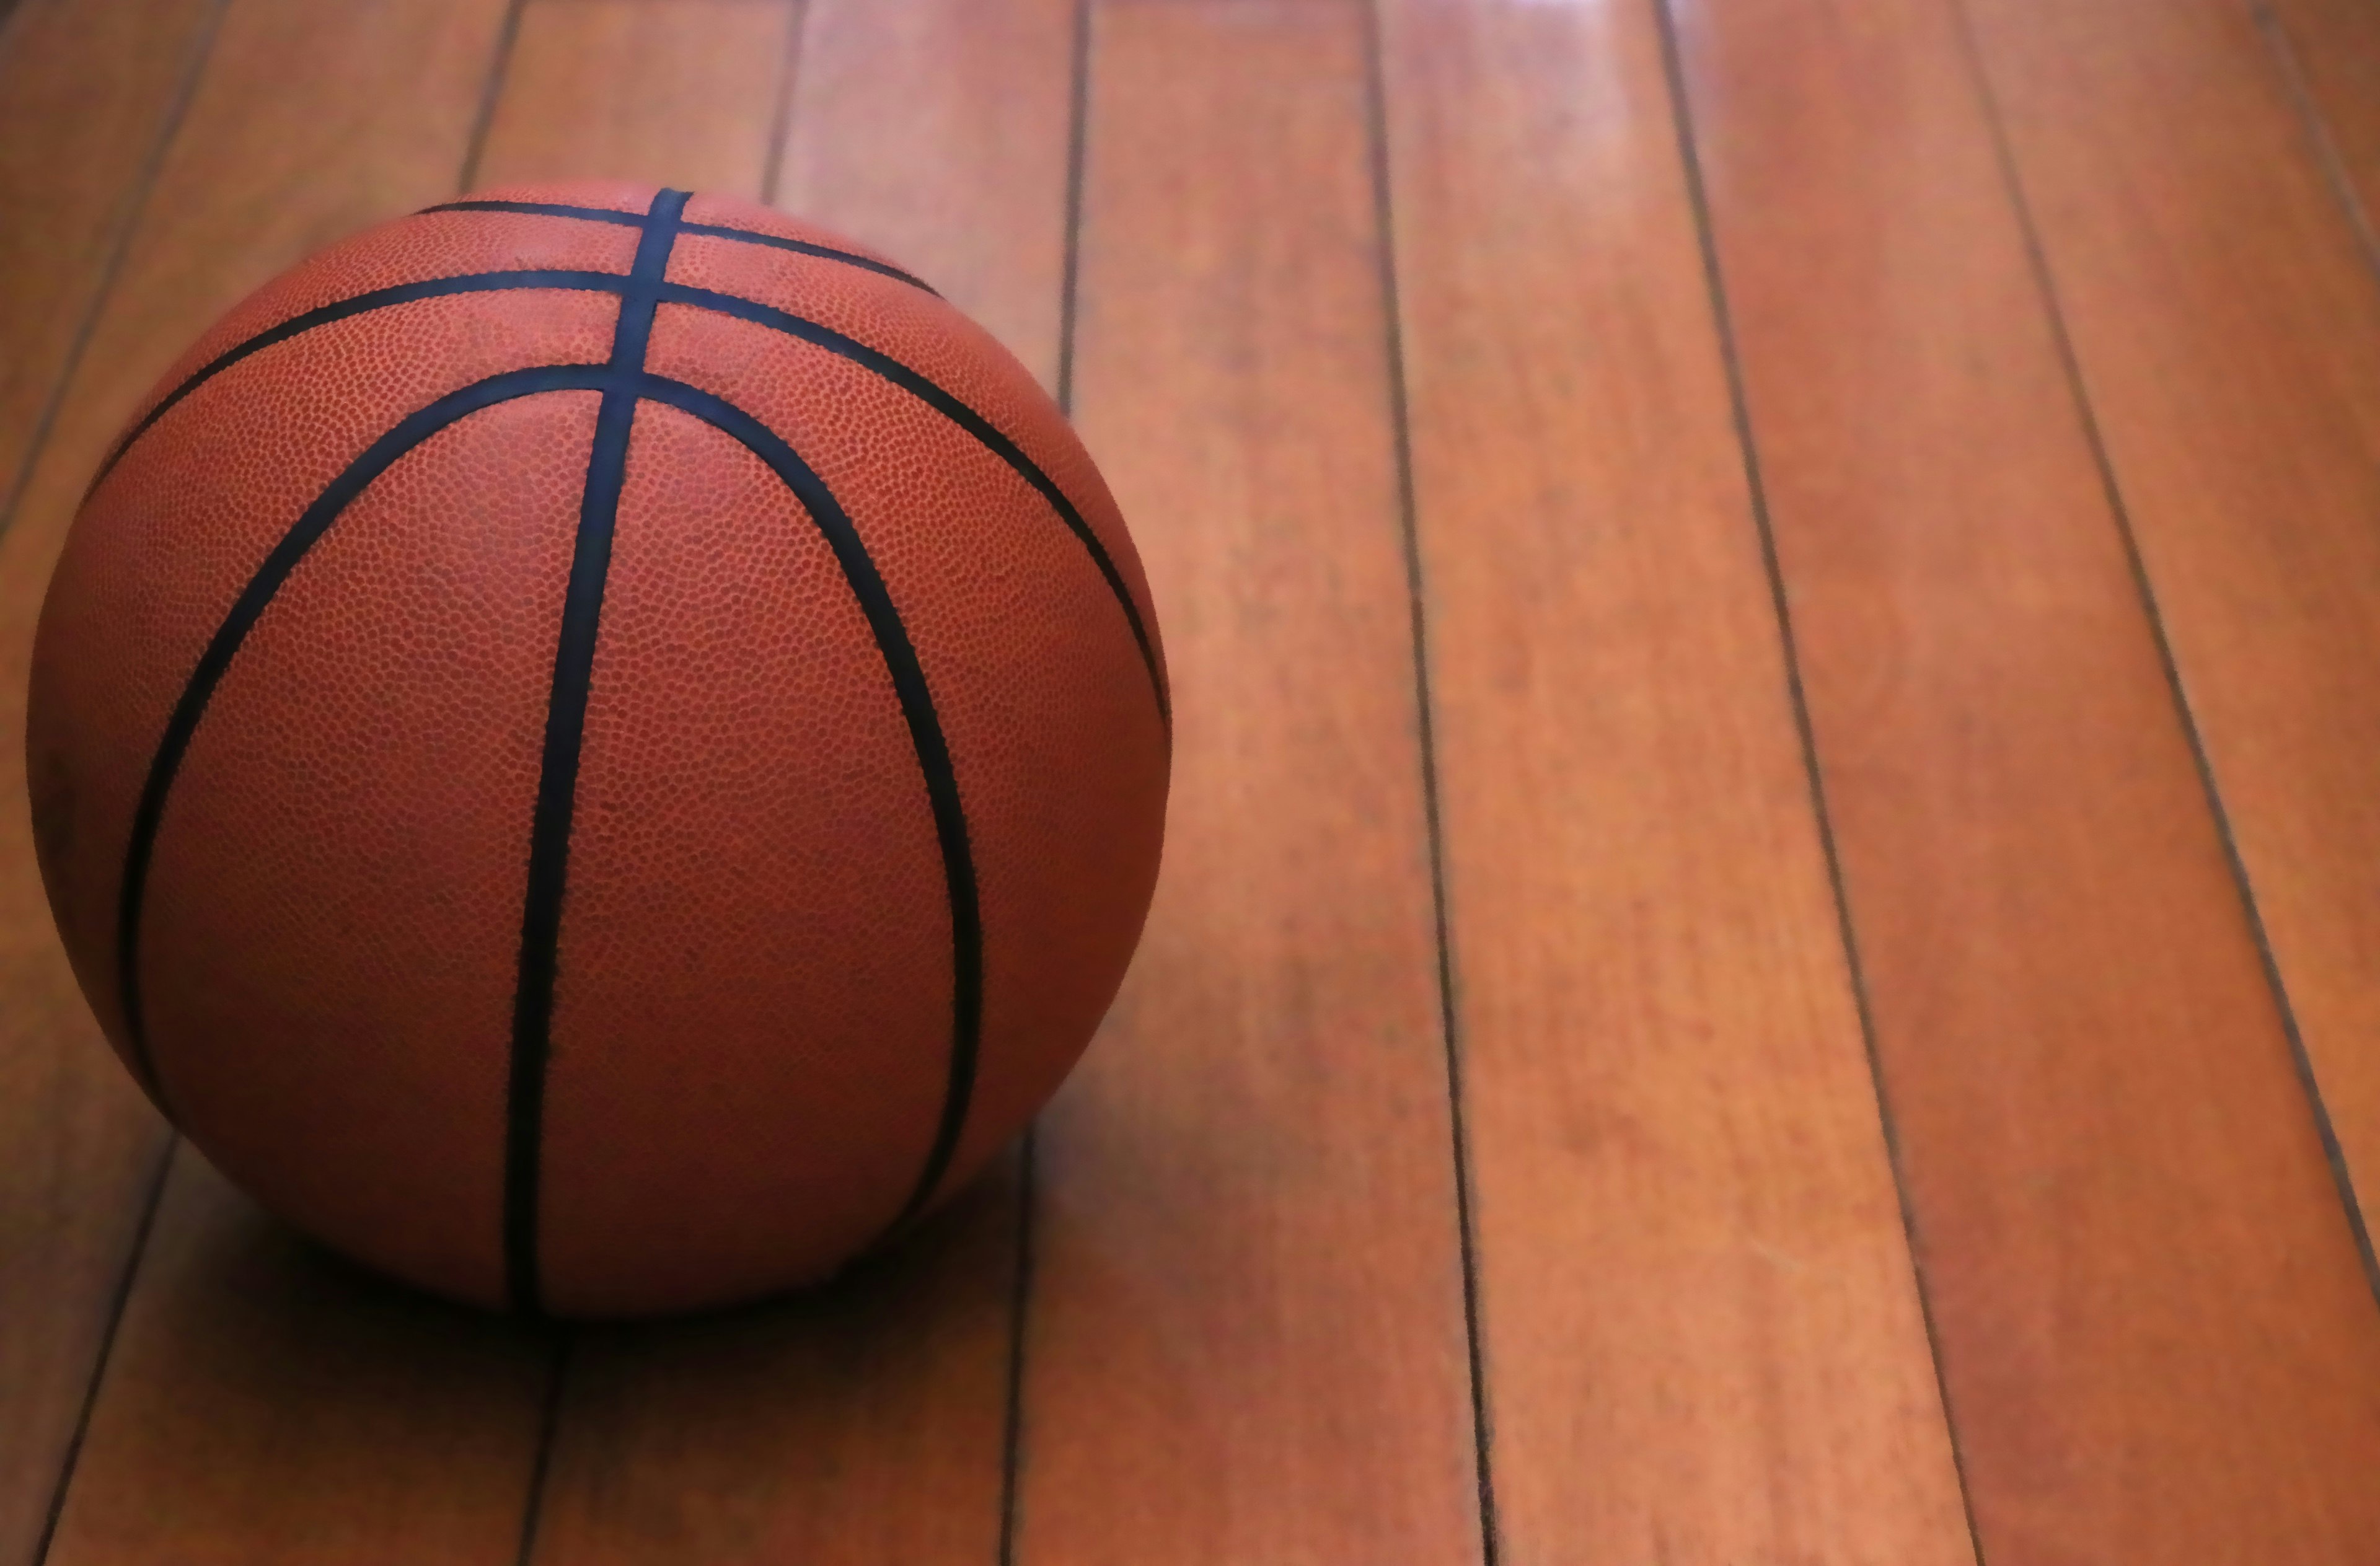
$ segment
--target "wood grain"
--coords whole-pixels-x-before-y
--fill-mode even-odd
[[[0,527],[41,425],[146,188],[155,154],[178,120],[190,74],[204,52],[222,7],[218,0],[138,0],[115,6],[39,0],[13,20],[0,52]]]
[[[531,181],[615,179],[756,196],[763,187],[778,100],[785,89],[800,8],[795,0],[528,0],[475,182],[480,188]]]
[[[1799,744],[1649,9],[1411,2],[1387,7],[1386,82],[1418,524],[1427,608],[1500,1514],[1508,1548],[1520,1560],[1949,1562],[1970,1559],[1957,1484]]]
[[[1232,2],[1212,5],[1105,4],[1094,11],[1076,417],[1139,540],[1163,623],[1177,705],[1167,862],[1137,962],[1098,1043],[1041,1123],[1016,1559],[1024,1561],[1463,1561],[1480,1554],[1451,1143],[1378,248],[1366,152],[1363,10],[1354,4]]]
[[[0,1561],[30,1560],[39,1545],[162,1149],[162,1130],[105,1052],[57,944],[30,851],[18,744],[0,750]],[[212,0],[144,0],[113,6],[43,0],[11,17],[0,43],[0,529],[8,526],[20,480],[148,182],[154,156],[179,116],[185,83],[209,41],[220,6]],[[0,714],[20,733],[23,663],[46,560],[0,580],[0,659],[8,675]]]
[[[185,1144],[176,1157],[50,1560],[53,1566],[169,1560],[192,1566],[249,1566],[261,1562],[511,1562],[535,1454],[547,1354],[526,1329],[385,1284],[311,1250],[241,1196]]]
[[[613,1562],[990,1563],[999,1547],[1020,1188],[1013,1158],[918,1236],[817,1294],[712,1320],[585,1335],[574,1353],[537,1528],[536,1559],[558,1563]],[[1026,334],[1008,340],[1029,362],[1054,375],[1062,279],[1071,33],[1062,5],[811,0],[795,92],[788,164],[802,212],[926,269],[958,307]],[[572,89],[521,112],[564,135],[603,105]],[[747,115],[753,148],[766,145],[766,121]],[[701,124],[658,112],[656,126]]]
[[[1680,13],[1717,237],[1809,698],[1985,1557],[1998,1566],[2097,1560],[2350,1561],[2379,1537],[2380,1325],[2065,370],[1949,7],[1932,0],[1842,6],[1815,27],[1808,7],[1772,1]]]
[[[2312,1065],[2349,1170],[2368,1198],[2380,1182],[2380,667],[2372,652],[2380,614],[2380,291],[2358,237],[2319,167],[2291,95],[2251,16],[2223,0],[2089,0],[2073,6],[1974,0],[1970,12],[2095,411]]]
[[[1075,0],[808,0],[795,113],[791,117],[775,204],[816,218],[892,255],[978,320],[1051,388],[1057,387],[1065,239],[1065,155],[1070,131]]]
[[[2380,8],[2356,0],[2257,0],[2259,14],[2283,54],[2283,70],[2297,73],[2314,123],[2308,128],[2321,154],[2336,159],[2335,173],[2374,267],[2380,263]]]
[[[190,338],[247,290],[324,241],[452,190],[502,19],[502,0],[431,6],[323,7],[300,0],[245,0],[227,14],[188,115],[170,149],[0,554],[0,731],[21,733],[26,669],[41,592],[81,488],[128,409]],[[344,1331],[422,1378],[462,1354],[443,1323],[422,1318],[407,1332],[327,1306],[298,1359],[273,1364],[239,1347],[247,1315],[297,1309],[254,1275],[204,1261],[235,1243],[207,1202],[177,1201],[162,1213],[152,1239],[162,1254],[200,1257],[190,1269],[144,1269],[103,1386],[53,1560],[155,1560],[160,1538],[137,1527],[202,1516],[223,1541],[249,1531],[302,1559],[370,1559],[398,1537],[362,1532],[388,1509],[370,1488],[375,1472],[395,1487],[413,1472],[398,1448],[444,1455],[450,1475],[475,1460],[479,1418],[469,1402],[405,1404],[421,1417],[370,1426],[384,1468],[358,1465],[354,1489],[334,1494],[238,1472],[296,1428],[333,1440],[347,1394],[335,1376],[308,1377],[305,1364],[339,1365]],[[9,1329],[50,1332],[9,1354],[58,1354],[36,1382],[55,1400],[85,1369],[150,1183],[163,1131],[91,1028],[41,904],[27,832],[20,747],[0,745],[0,838],[10,957],[5,977],[9,1169],[34,1171],[49,1208],[11,1200],[9,1214],[55,1212],[54,1252],[30,1254],[28,1285],[8,1293]],[[204,1438],[153,1443],[142,1432],[186,1409],[207,1418]],[[508,1513],[491,1519],[490,1549],[510,1550],[518,1497]],[[241,1400],[220,1395],[225,1381],[266,1376]],[[273,1560],[261,1544],[238,1559]],[[212,1408],[187,1402],[203,1388]]]

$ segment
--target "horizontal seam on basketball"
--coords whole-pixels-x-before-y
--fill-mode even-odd
[[[560,270],[512,270],[425,280],[372,290],[296,314],[224,351],[184,380],[118,441],[91,482],[94,492],[137,442],[167,413],[213,377],[261,351],[334,322],[404,304],[478,293],[543,290],[620,293],[625,283],[625,273]]]
[[[674,407],[735,440],[776,474],[828,542],[884,658],[924,778],[942,854],[953,929],[954,977],[953,1055],[936,1132],[918,1182],[886,1230],[896,1231],[926,1206],[953,1160],[971,1105],[979,1049],[983,983],[983,938],[980,905],[956,769],[919,658],[887,585],[833,492],[786,440],[752,414],[713,392],[648,372],[640,378],[640,395]]]
[[[846,358],[924,400],[990,450],[1039,492],[1090,555],[1123,612],[1148,676],[1170,744],[1170,699],[1145,623],[1111,555],[1061,487],[990,420],[931,380],[885,353],[808,318],[721,291],[663,282],[659,292],[662,299],[731,316],[784,333]],[[296,315],[225,351],[183,382],[123,437],[91,484],[94,492],[136,441],[171,409],[214,375],[257,352],[320,326],[382,308],[470,293],[546,289],[623,293],[627,284],[626,273],[570,271],[506,271],[432,279],[375,290]]]
[[[710,310],[784,333],[851,360],[926,402],[1006,464],[1039,493],[1088,553],[1125,618],[1148,676],[1160,718],[1170,738],[1170,699],[1143,617],[1113,559],[1062,489],[1008,436],[965,402],[916,370],[879,350],[809,319],[735,296],[670,283],[661,289],[661,300]]]
[[[940,293],[913,273],[870,257],[811,242],[721,225],[684,223],[677,225],[677,233],[723,238],[764,246],[852,265],[901,282],[941,298]],[[639,227],[647,221],[641,215],[608,209],[577,207],[565,204],[489,200],[465,200],[427,207],[415,215],[455,212],[492,212],[560,217]]]
[[[162,1109],[169,1108],[148,1044],[138,980],[138,944],[149,868],[169,792],[212,695],[245,640],[286,579],[357,497],[406,455],[468,416],[508,401],[552,391],[600,390],[617,373],[607,365],[547,365],[511,370],[461,387],[410,413],[359,454],[304,509],[250,577],[197,662],[168,717],[135,808],[119,891],[116,936],[117,992],[135,1072]]]

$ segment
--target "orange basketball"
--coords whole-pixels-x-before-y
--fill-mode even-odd
[[[27,744],[39,853],[50,899],[83,989],[121,1055],[172,1121],[259,1199],[343,1252],[451,1296],[567,1315],[630,1315],[727,1302],[815,1280],[917,1215],[986,1162],[1056,1088],[1111,1002],[1145,917],[1159,858],[1170,757],[1166,678],[1147,584],[1112,499],[1056,407],[1009,354],[914,276],[844,239],[747,202],[621,185],[505,189],[395,221],[314,256],[232,310],[162,381],[96,479],[60,560],[38,632]]]

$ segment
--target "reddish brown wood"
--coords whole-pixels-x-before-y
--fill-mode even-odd
[[[161,1129],[105,1053],[58,947],[32,858],[19,746],[0,743],[0,1560],[30,1560],[43,1528],[162,1147]],[[99,304],[125,233],[147,189],[153,156],[177,119],[185,85],[207,42],[217,8],[210,0],[161,0],[98,6],[49,0],[14,15],[0,43],[0,529],[8,526],[18,480],[55,407],[79,334]],[[0,688],[0,714],[20,733],[22,660],[41,582],[0,580],[0,662],[13,682]]]
[[[0,55],[0,507],[11,497],[79,337],[103,289],[127,230],[140,209],[161,143],[175,128],[222,6],[217,0],[140,0],[131,4],[91,6],[66,0],[38,0],[11,21]]]
[[[1998,1566],[2096,1560],[2351,1561],[2379,1535],[2380,1324],[2065,370],[1951,8],[1934,0],[1886,0],[1813,29],[1803,7],[1763,2],[1680,15],[1713,217],[1814,722],[1985,1557]]]
[[[1513,1560],[1955,1561],[1968,1559],[1966,1530],[1798,739],[1649,8],[1414,3],[1387,7],[1387,87],[1419,527],[1476,1212],[1480,1290],[1501,1528]]]
[[[517,36],[474,182],[483,188],[516,182],[613,179],[758,196],[763,183],[777,100],[787,86],[800,7],[796,0],[529,0],[521,10]]]
[[[2372,652],[2380,614],[2380,295],[2370,254],[2321,168],[2291,91],[2249,11],[2222,0],[2090,0],[2071,6],[2024,0],[1972,0],[1973,24],[2123,503],[2130,513],[2216,781],[2346,1165],[2368,1200],[2380,1184],[2380,662]]]
[[[1173,790],[1166,868],[1136,965],[1100,1039],[1041,1125],[1017,1555],[1022,1561],[1464,1560],[1479,1556],[1458,1243],[1377,231],[1366,140],[1365,15],[1358,5],[1239,2],[1215,5],[1106,4],[1094,12],[1076,416],[1139,538],[1163,621],[1176,698]]]
[[[2307,127],[2318,157],[2336,160],[2333,172],[2376,267],[2380,262],[2380,9],[2350,0],[2254,0],[2286,75],[2295,74],[2312,123]]]

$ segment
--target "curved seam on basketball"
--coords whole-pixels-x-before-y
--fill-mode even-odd
[[[649,373],[642,380],[644,396],[686,413],[742,443],[785,484],[826,540],[871,630],[891,677],[924,778],[943,859],[953,944],[953,1036],[943,1104],[924,1167],[912,1192],[885,1229],[898,1230],[923,1208],[950,1168],[968,1116],[978,1067],[981,1027],[983,940],[978,892],[956,771],[921,663],[884,579],[832,490],[783,439],[757,418],[712,392]]]
[[[473,293],[542,289],[619,293],[625,281],[623,274],[576,271],[502,271],[425,280],[377,289],[301,312],[261,332],[226,350],[190,374],[121,437],[101,466],[85,494],[96,490],[136,442],[174,407],[212,378],[256,353],[325,324],[377,310],[423,300]]]
[[[808,319],[733,295],[676,284],[664,284],[661,300],[701,308],[779,331],[845,358],[918,397],[956,424],[1038,492],[1091,557],[1127,621],[1170,739],[1170,699],[1144,619],[1113,559],[1062,489],[1008,436],[968,405],[918,371],[875,348]]]
[[[1092,558],[1126,620],[1149,679],[1170,745],[1170,701],[1152,642],[1135,601],[1097,534],[1058,484],[989,419],[920,372],[875,348],[809,319],[733,295],[663,281],[659,292],[662,301],[685,304],[776,330],[842,356],[925,401],[999,457],[1041,495]],[[623,273],[556,271],[474,273],[395,285],[304,311],[226,350],[185,380],[121,439],[91,483],[94,492],[139,438],[205,382],[257,352],[326,323],[382,308],[468,293],[545,289],[625,293],[629,278]]]
[[[861,254],[811,242],[721,225],[681,222],[677,233],[732,239],[841,262],[899,281],[938,297],[942,297],[923,280],[895,266]],[[638,214],[609,209],[577,207],[564,204],[494,200],[463,200],[425,208],[414,215],[456,212],[490,212],[561,217],[639,227],[646,220]]]
[[[535,366],[508,371],[451,392],[403,419],[348,464],[302,512],[252,575],[197,662],[167,720],[137,803],[119,890],[116,940],[118,997],[136,1074],[161,1108],[170,1111],[148,1045],[138,977],[138,947],[147,876],[168,794],[214,691],[248,636],[287,578],[351,504],[392,465],[441,431],[472,414],[504,402],[545,392],[599,389],[607,367],[593,365]]]

